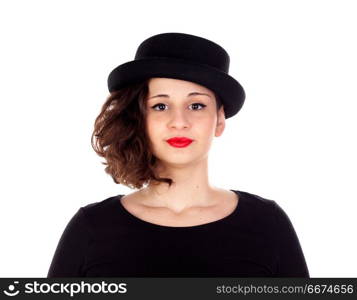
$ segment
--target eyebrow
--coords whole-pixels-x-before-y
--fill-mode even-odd
[[[196,92],[192,92],[187,95],[188,97],[191,96],[201,95],[205,95],[211,98],[211,96],[209,94]],[[154,96],[153,96],[149,98],[148,99],[148,100],[153,98],[160,97],[164,97],[169,98],[169,95],[165,94],[159,94]]]

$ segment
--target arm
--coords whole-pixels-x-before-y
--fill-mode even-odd
[[[67,225],[60,239],[53,257],[47,276],[48,278],[57,277],[84,277],[83,271],[82,269],[84,264],[86,251],[89,241],[89,229],[85,219],[85,217],[82,207],[77,212],[71,219]]]
[[[276,277],[303,277],[310,278],[308,269],[301,246],[299,242],[298,237],[288,216],[280,206],[275,202],[275,214],[276,224],[275,231],[278,259],[278,264]]]

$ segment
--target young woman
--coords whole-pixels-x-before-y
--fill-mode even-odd
[[[109,76],[108,83],[110,94],[95,122],[92,143],[94,150],[105,159],[106,171],[115,182],[138,190],[127,195],[118,195],[81,207],[69,222],[60,239],[47,276],[52,277],[230,277],[310,277],[298,238],[287,215],[276,202],[254,194],[234,189],[227,190],[213,186],[208,179],[208,154],[214,137],[219,137],[224,131],[226,119],[236,114],[244,104],[245,94],[243,88],[229,73],[229,54],[218,44],[200,37],[182,33],[163,33],[149,38],[142,42],[136,53],[135,60],[121,65],[114,69]]]

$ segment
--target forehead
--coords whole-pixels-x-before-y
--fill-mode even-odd
[[[213,96],[215,94],[211,90],[197,83],[189,81],[179,79],[155,77],[156,78],[152,78],[148,81],[149,93],[154,93],[159,92],[168,94],[176,92],[184,92],[182,93],[190,92],[194,92],[192,91],[206,93]]]

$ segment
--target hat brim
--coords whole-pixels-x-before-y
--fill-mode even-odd
[[[220,98],[223,104],[225,113],[225,119],[229,118],[238,113],[243,105],[245,98],[245,91],[238,81],[229,75],[219,70],[212,67],[182,60],[170,58],[151,58],[149,59],[141,59],[128,62],[121,65],[112,70],[108,77],[108,88],[110,92],[118,90],[131,84],[138,83],[146,79],[153,77],[161,77],[185,80],[194,82],[204,86],[216,93]]]

